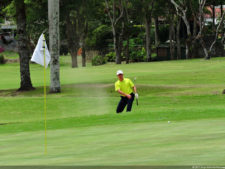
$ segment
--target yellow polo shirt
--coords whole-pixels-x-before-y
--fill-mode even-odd
[[[133,82],[129,79],[128,78],[124,78],[123,81],[118,80],[118,81],[115,82],[115,91],[121,90],[123,92],[127,94],[129,94],[133,92],[133,88],[134,86]]]

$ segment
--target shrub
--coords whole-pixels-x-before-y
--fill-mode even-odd
[[[106,54],[107,60],[109,62],[115,62],[116,55],[115,52],[108,52],[110,53]]]
[[[140,48],[132,51],[130,55],[131,56],[131,60],[134,62],[140,62],[145,61],[146,57],[146,53],[145,48],[142,47],[140,50]]]
[[[92,65],[95,66],[102,65],[107,63],[107,57],[99,56],[101,55],[97,55],[93,57],[92,60]]]
[[[5,62],[4,56],[2,55],[0,55],[0,64],[4,64]]]

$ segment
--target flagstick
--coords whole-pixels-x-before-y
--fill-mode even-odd
[[[45,53],[45,37],[43,33],[44,38],[43,39],[43,47],[44,55],[43,53],[44,57],[44,113],[45,127],[45,154],[47,154],[47,116],[46,118],[47,110],[46,112],[47,107],[46,100],[46,63],[45,56],[46,58]]]

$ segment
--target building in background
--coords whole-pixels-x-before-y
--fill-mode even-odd
[[[15,39],[16,35],[17,26],[16,25],[13,21],[10,21],[5,18],[3,23],[0,23],[0,47],[5,50],[8,51],[15,51],[16,53],[17,49],[17,43]]]
[[[206,7],[208,11],[208,13],[204,15],[205,23],[207,25],[208,25],[214,22],[216,24],[217,24],[223,13],[223,10],[225,13],[225,5],[221,6],[223,7],[219,6],[215,6],[213,10],[213,7],[208,6]],[[213,12],[214,10],[214,14],[213,16]],[[222,8],[222,13],[221,11]]]

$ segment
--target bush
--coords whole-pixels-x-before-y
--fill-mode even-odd
[[[0,55],[0,64],[4,64],[5,62],[4,56],[2,55]]]
[[[109,62],[115,62],[116,55],[115,52],[108,52],[110,53],[106,54],[107,60]]]
[[[104,56],[96,55],[98,56],[94,56],[92,59],[92,65],[95,66],[102,65],[107,63],[107,57],[102,57]]]
[[[131,56],[131,60],[134,62],[141,62],[146,60],[146,53],[145,48],[142,47],[141,49],[137,49],[132,51],[130,55]]]
[[[151,57],[152,61],[157,61],[157,53],[152,53]]]

